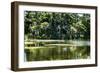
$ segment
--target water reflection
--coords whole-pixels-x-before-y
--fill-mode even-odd
[[[55,42],[57,43],[48,43],[50,42],[46,43],[48,42],[42,43],[38,43],[38,46],[34,46],[30,48],[32,49],[29,49],[28,46],[25,50],[25,57],[26,61],[43,61],[50,60],[48,61],[53,60],[62,60],[77,59],[85,59],[90,58],[90,47],[88,43],[86,42],[84,42],[80,41],[83,43],[75,42],[69,41],[71,42],[59,43]]]

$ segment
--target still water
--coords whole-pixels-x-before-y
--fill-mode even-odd
[[[25,51],[24,49],[25,53],[25,61],[45,61],[49,60],[47,61],[54,60],[64,60],[79,59],[86,59],[90,58],[90,42],[88,41],[74,41],[68,40],[70,41],[59,41],[61,42],[57,41],[48,41],[44,42],[46,41],[42,42],[44,41],[38,41],[40,42],[32,41],[36,43],[34,44],[33,44],[30,46],[26,45],[29,47],[25,47]]]

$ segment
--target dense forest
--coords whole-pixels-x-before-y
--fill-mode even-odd
[[[74,13],[66,13],[54,12],[50,12],[34,11],[25,11],[24,14],[24,19],[25,29],[24,27],[25,33],[25,39],[52,39],[56,40],[57,39],[63,40],[67,39],[65,40],[71,40],[69,39],[74,40],[72,39],[77,40],[89,40],[90,38],[90,14]]]

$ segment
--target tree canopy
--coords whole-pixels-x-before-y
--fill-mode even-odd
[[[57,39],[64,40],[68,40],[72,39],[71,40],[75,39],[76,40],[80,39],[85,40],[89,40],[90,38],[90,14],[78,13],[68,13],[54,12],[50,12],[34,11],[25,11],[24,14],[24,23],[25,37],[27,37],[29,39],[52,39],[56,40]]]

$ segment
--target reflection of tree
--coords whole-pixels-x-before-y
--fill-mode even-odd
[[[90,48],[91,47],[87,46],[82,47],[84,46],[78,47],[73,46],[75,47],[63,47],[59,46],[54,48],[48,48],[50,47],[35,49],[31,50],[27,49],[25,51],[27,56],[25,57],[27,57],[27,61],[34,61],[49,60],[63,60],[68,59],[66,60],[70,59],[68,60],[73,59],[86,59],[90,57]]]
[[[88,14],[71,13],[66,13],[50,12],[41,12],[37,11],[39,12],[33,11],[25,11],[24,15],[25,14],[24,20],[25,18],[24,24],[25,22],[25,35],[30,38],[37,39],[90,39],[90,15]]]

